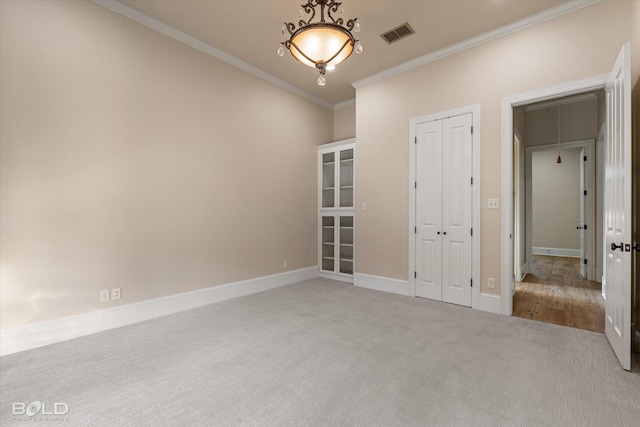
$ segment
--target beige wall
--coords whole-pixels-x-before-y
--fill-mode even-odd
[[[580,221],[580,179],[581,147],[571,149],[537,151],[532,153],[532,246],[536,247],[580,250],[579,232],[576,228]],[[562,163],[557,163],[558,154],[561,156]]]
[[[250,75],[88,1],[0,2],[0,180],[1,328],[5,329],[284,271],[283,260],[288,259],[288,271],[317,265],[317,201],[316,146],[333,140],[333,112]],[[123,299],[119,302],[99,303],[99,289],[121,287]]]
[[[481,181],[482,206],[481,215],[481,292],[500,294],[500,282],[494,290],[486,288],[487,277],[501,278],[501,210],[487,210],[487,199],[501,197],[501,101],[503,97],[609,72],[623,43],[631,37],[631,2],[601,2],[568,14],[370,85],[358,88],[356,130],[358,141],[358,154],[356,165],[358,187],[357,204],[367,202],[368,210],[357,212],[358,233],[356,245],[358,249],[357,272],[406,280],[408,268],[408,153],[409,119],[477,103],[481,105],[481,163]]]
[[[356,137],[356,104],[337,109],[334,112],[334,140],[337,141]]]

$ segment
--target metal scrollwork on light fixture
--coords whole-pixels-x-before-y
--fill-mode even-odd
[[[290,51],[294,58],[306,65],[318,69],[320,73],[317,83],[322,86],[326,85],[325,73],[349,57],[354,50],[358,55],[363,50],[360,41],[355,39],[352,32],[360,32],[360,25],[356,18],[348,20],[345,26],[343,18],[334,18],[333,14],[339,11],[341,16],[343,12],[342,3],[331,0],[308,0],[306,4],[302,5],[299,13],[300,19],[297,26],[293,23],[285,23],[281,31],[284,37],[288,31],[290,38],[282,43],[277,52],[279,56],[283,56],[286,48]],[[316,16],[316,9],[319,5],[320,9],[320,17],[318,21],[312,22]],[[302,19],[305,14],[310,15],[306,20]]]

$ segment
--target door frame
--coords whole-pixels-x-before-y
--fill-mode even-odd
[[[501,103],[502,143],[501,169],[502,177],[502,190],[501,249],[502,278],[501,285],[501,313],[511,316],[513,311],[513,304],[511,292],[515,283],[514,267],[512,262],[514,250],[512,237],[514,224],[513,179],[513,109],[519,106],[582,93],[590,91],[604,89],[609,73],[565,83],[503,98]]]
[[[585,204],[586,210],[585,215],[585,219],[587,226],[585,249],[588,255],[587,272],[588,280],[595,280],[595,263],[599,262],[593,258],[596,258],[596,231],[598,228],[595,221],[596,205],[595,201],[597,184],[596,185],[595,156],[595,139],[587,139],[581,140],[526,147],[525,148],[525,168],[526,172],[525,197],[526,227],[525,236],[526,244],[526,259],[531,261],[533,253],[533,237],[532,233],[533,229],[532,213],[533,207],[532,192],[533,188],[532,177],[532,155],[534,152],[576,148],[583,148],[587,150],[587,192]]]
[[[499,298],[494,298],[487,301],[481,298],[480,291],[480,209],[481,203],[480,194],[481,184],[480,180],[481,154],[481,109],[480,104],[472,105],[414,118],[410,120],[409,155],[409,179],[408,183],[409,193],[408,261],[408,295],[416,297],[416,281],[415,277],[416,267],[416,253],[415,249],[416,239],[415,230],[417,226],[416,219],[416,162],[417,158],[416,147],[416,128],[418,124],[444,119],[455,116],[471,113],[473,130],[472,137],[472,174],[473,178],[472,201],[472,224],[473,228],[472,251],[472,279],[476,286],[472,286],[472,308],[486,311],[499,312]]]
[[[514,272],[517,274],[516,281],[521,281],[529,271],[529,265],[530,259],[527,255],[526,222],[527,215],[526,210],[526,202],[525,197],[527,193],[526,180],[526,151],[523,142],[523,138],[517,128],[514,128],[514,147],[518,147],[514,152],[514,166],[518,164],[518,171],[514,170],[514,264]],[[512,288],[512,294],[516,291]]]

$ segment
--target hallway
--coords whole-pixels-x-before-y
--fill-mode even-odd
[[[530,269],[531,273],[526,275],[523,281],[516,283],[516,291],[513,298],[513,315],[519,317],[602,333],[604,333],[604,301],[602,297],[601,283],[583,279],[580,275],[580,266],[578,258],[555,257],[538,255],[533,255]]]

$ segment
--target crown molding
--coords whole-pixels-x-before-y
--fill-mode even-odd
[[[93,2],[161,33],[238,68],[288,91],[320,105],[325,108],[335,111],[355,104],[355,99],[348,100],[335,105],[296,86],[282,80],[223,51],[141,12],[116,0],[92,0]],[[599,2],[601,0],[570,0],[558,6],[483,34],[406,62],[352,83],[353,87],[357,89],[454,54],[529,27]]]
[[[333,110],[334,105],[296,86],[282,80],[229,54],[206,43],[177,29],[145,14],[116,0],[91,0],[95,3],[157,31],[165,35],[227,63],[286,90],[316,103],[328,109]]]
[[[406,62],[352,83],[352,86],[357,89],[388,78],[415,68],[474,47],[521,30],[582,8],[599,2],[601,0],[570,0],[555,7],[504,26],[480,35]]]
[[[356,102],[355,98],[348,100],[338,103],[333,106],[333,110],[335,111],[352,106],[353,106],[357,103]]]

